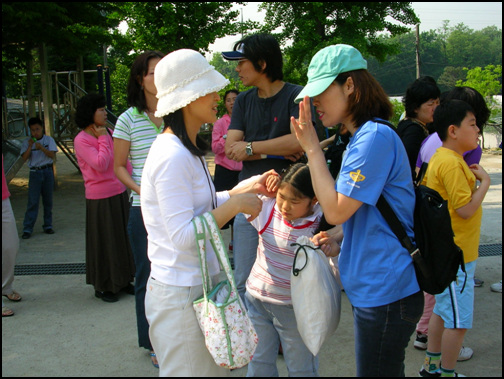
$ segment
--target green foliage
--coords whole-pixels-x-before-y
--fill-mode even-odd
[[[464,67],[474,68],[478,66],[482,67],[492,64],[502,64],[502,31],[494,26],[490,26],[478,31],[475,31],[460,23],[452,28],[447,20],[442,27],[436,30],[425,31],[420,33],[420,74],[432,76],[437,82],[442,92],[454,87],[458,80],[465,80]],[[391,44],[400,46],[399,53],[391,56],[383,63],[372,57],[368,58],[368,69],[379,81],[390,96],[396,96],[403,95],[408,85],[416,79],[416,52],[415,33],[412,31],[405,34],[393,37],[382,37],[389,40]]]
[[[412,9],[410,3],[404,2],[376,2],[372,3],[334,2],[267,2],[261,4],[260,9],[266,10],[266,16],[261,31],[268,32],[275,34],[282,45],[286,46],[284,51],[285,59],[284,73],[287,80],[294,83],[302,84],[306,83],[306,72],[311,58],[318,50],[329,45],[340,43],[352,44],[366,56],[375,56],[379,61],[383,61],[387,55],[398,53],[398,47],[379,37],[379,33],[386,31],[393,36],[407,32],[409,28],[393,24],[387,20],[387,15],[405,24],[415,24],[419,21]],[[278,33],[273,32],[281,26],[282,30]]]
[[[182,48],[187,48],[203,52],[208,51],[208,46],[218,38],[238,33],[242,25],[246,30],[256,24],[252,22],[248,22],[241,25],[236,21],[239,11],[230,11],[233,3],[227,2],[127,2],[118,4],[128,25],[127,35],[130,39],[131,47],[135,52],[140,52],[148,49],[161,51],[166,53]]]
[[[117,63],[114,70],[111,71],[110,79],[111,83],[111,94],[113,109],[113,113],[117,115],[122,113],[128,109],[127,98],[127,87],[129,76],[130,70],[130,66],[127,66],[120,63]]]
[[[446,66],[443,71],[443,73],[438,77],[437,83],[439,87],[447,90],[456,86],[457,82],[458,81],[465,76],[463,67]]]
[[[27,86],[18,75],[26,72],[26,62],[33,59],[33,72],[39,72],[36,47],[43,42],[48,46],[49,70],[62,71],[75,70],[79,56],[83,56],[85,70],[95,69],[97,64],[103,64],[103,45],[108,46],[107,55],[111,78],[114,113],[119,113],[126,109],[126,86],[130,68],[137,55],[147,49],[167,52],[180,48],[191,48],[204,53],[217,38],[258,29],[258,23],[251,22],[239,23],[239,12],[232,10],[232,5],[242,3],[216,2],[143,2],[72,2],[2,2],[2,76],[8,97],[20,96]],[[297,3],[271,2],[260,5],[267,12],[261,30],[277,36],[284,50],[284,68],[285,80],[302,85],[306,84],[306,72],[312,56],[321,48],[334,43],[349,43],[362,51],[368,62],[368,68],[390,96],[402,95],[407,87],[416,78],[415,61],[415,36],[411,27],[419,21],[408,2],[366,3],[335,2]],[[494,26],[475,31],[462,24],[453,27],[447,22],[438,30],[422,31],[420,35],[421,74],[434,76],[442,90],[450,89],[459,81],[473,80],[467,74],[476,67],[502,66],[502,31]],[[221,98],[227,89],[236,88],[241,91],[246,90],[235,72],[236,63],[225,61],[216,53],[210,63],[232,83],[221,91]],[[86,74],[86,90],[96,90],[96,82],[93,74]],[[118,28],[119,22],[126,22],[128,26],[126,33],[121,33]],[[401,22],[400,26],[390,23],[390,17]],[[35,85],[36,94],[41,93],[37,79]],[[225,112],[222,104],[220,114]]]
[[[460,80],[457,82],[457,86],[466,86],[474,88],[483,95],[486,99],[487,104],[491,110],[490,123],[494,123],[493,128],[500,131],[502,134],[502,105],[494,100],[493,96],[502,92],[502,65],[489,65],[484,68],[478,67],[471,69],[464,68],[464,70],[467,74],[465,81]]]
[[[455,84],[458,86],[466,86],[474,88],[484,96],[488,98],[501,92],[502,84],[501,82],[502,78],[502,65],[493,66],[495,65],[488,65],[483,69],[480,67],[476,67],[472,69],[464,68],[467,73],[466,80],[464,81],[460,80]]]
[[[391,102],[393,106],[393,115],[391,119],[389,120],[393,125],[397,127],[398,124],[401,117],[405,110],[404,105],[402,102],[396,99],[391,99]]]
[[[84,55],[96,49],[97,45],[107,43],[111,41],[108,29],[117,26],[117,20],[106,16],[114,10],[114,3],[60,2],[2,2],[2,62],[10,61],[9,68],[18,67],[25,68],[26,61],[31,58],[31,50],[43,43],[54,48],[57,54],[75,58],[80,55]],[[3,79],[6,72],[2,66]]]

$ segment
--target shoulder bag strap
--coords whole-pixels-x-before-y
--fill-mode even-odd
[[[206,236],[205,227],[201,218],[201,216],[195,216],[192,221],[195,232],[197,245],[198,257],[200,262],[200,266],[203,282],[203,291],[205,300],[207,300],[207,294],[211,289],[211,279],[209,275],[208,270],[206,256],[206,249],[205,245],[206,241]]]
[[[228,256],[225,249],[221,234],[214,217],[211,212],[206,212],[201,216],[203,220],[210,235],[211,242],[218,260],[222,267],[225,272],[227,278],[233,290],[236,294],[238,293],[236,285],[229,260]]]

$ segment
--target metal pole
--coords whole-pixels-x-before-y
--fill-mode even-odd
[[[418,79],[420,76],[420,45],[419,28],[419,24],[417,24],[416,27],[416,78]]]
[[[100,63],[98,66],[97,64],[97,80],[98,92],[103,95],[104,91],[103,80],[103,67]]]
[[[112,112],[111,92],[110,77],[110,70],[108,66],[106,66],[105,69],[105,79],[106,97],[107,107],[110,112]]]

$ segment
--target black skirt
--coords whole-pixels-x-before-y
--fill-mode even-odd
[[[94,286],[95,290],[116,293],[133,281],[135,273],[135,267],[127,230],[129,207],[127,191],[109,198],[94,200],[86,199],[86,283]]]
[[[238,184],[240,171],[233,171],[226,168],[220,165],[216,164],[215,166],[214,183],[215,188],[217,192],[222,191],[229,190]],[[221,229],[228,229],[230,225],[232,225],[235,219],[233,218],[225,224]]]

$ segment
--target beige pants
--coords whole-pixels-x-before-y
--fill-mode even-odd
[[[2,200],[2,295],[8,295],[12,294],[13,290],[12,286],[14,278],[14,269],[16,256],[19,249],[19,238],[17,230],[16,223],[9,198]],[[2,308],[3,306],[3,297],[2,299]]]
[[[205,345],[203,334],[199,326],[192,306],[193,302],[203,294],[201,285],[193,287],[177,287],[164,284],[152,278],[148,279],[145,301],[145,310],[147,319],[150,326],[149,331],[150,340],[157,357],[160,369],[159,375],[163,377],[168,376],[201,377],[218,377],[229,376],[230,371],[217,366]]]

